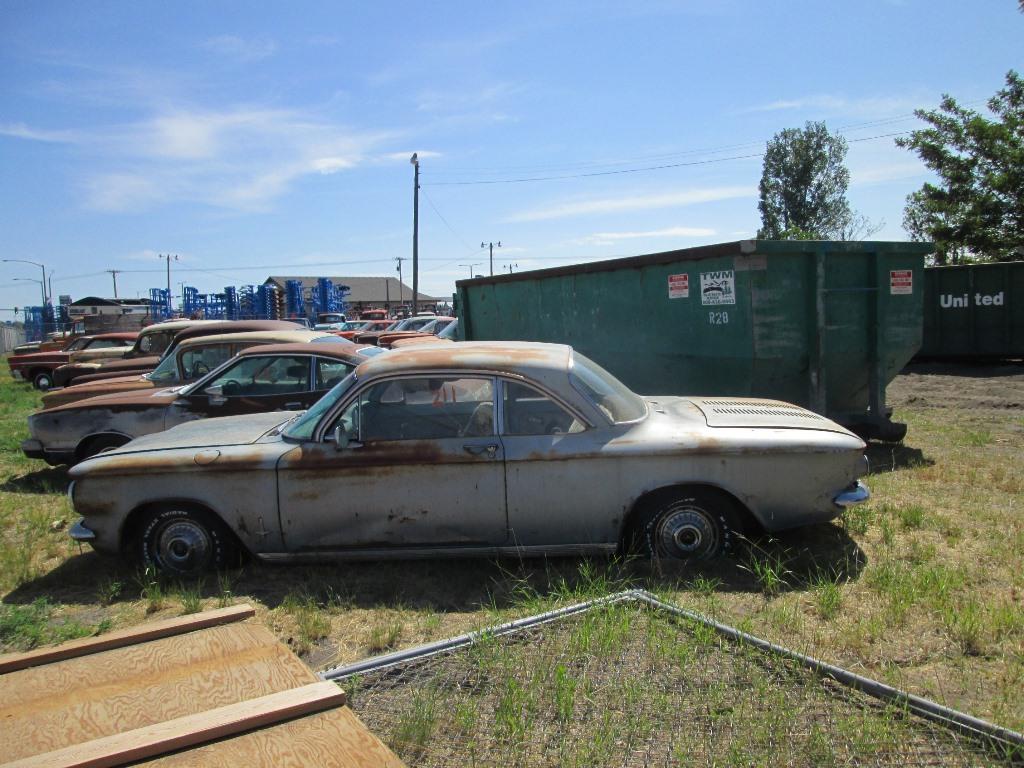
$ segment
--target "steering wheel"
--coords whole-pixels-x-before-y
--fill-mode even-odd
[[[227,380],[222,385],[222,395],[228,397],[237,396],[240,392],[241,387],[238,381],[234,380]]]
[[[205,363],[201,361],[196,361],[192,367],[193,377],[197,378],[210,372],[210,367]]]

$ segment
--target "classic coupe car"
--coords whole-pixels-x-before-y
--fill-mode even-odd
[[[79,337],[61,350],[43,351],[21,355],[13,355],[7,358],[11,373],[15,379],[29,381],[38,389],[47,390],[53,385],[54,371],[70,362],[93,362],[98,364],[105,359],[121,359],[131,350],[138,334],[133,332],[114,332]]]
[[[520,342],[469,342],[418,346],[384,353],[365,362],[307,411],[211,419],[185,424],[88,459],[71,470],[70,500],[82,518],[69,529],[72,538],[107,553],[122,553],[170,575],[187,576],[229,564],[243,552],[267,561],[420,556],[609,552],[631,547],[666,558],[709,558],[729,551],[738,531],[764,529],[772,531],[828,520],[870,494],[857,478],[866,472],[865,443],[841,426],[807,410],[781,402],[730,398],[642,397],[568,346]]]
[[[49,409],[101,395],[140,390],[162,389],[178,384],[189,383],[203,376],[243,349],[260,344],[300,342],[323,340],[344,344],[352,343],[333,335],[302,329],[288,322],[283,329],[224,333],[209,335],[194,335],[180,340],[176,337],[156,367],[146,373],[107,378],[99,378],[52,391],[42,397],[43,409]]]
[[[93,397],[64,406],[39,411],[28,418],[30,437],[20,446],[27,457],[43,459],[52,465],[72,464],[109,448],[123,445],[133,438],[159,431],[183,422],[206,417],[307,408],[365,359],[385,351],[374,347],[356,345],[331,336],[329,341],[318,341],[322,336],[310,331],[291,331],[275,335],[299,337],[292,342],[251,344],[221,366],[227,355],[205,367],[206,375],[193,385],[131,391]],[[182,352],[201,354],[204,348],[189,349],[183,343]]]
[[[294,322],[271,320],[243,320],[233,321],[211,320],[176,320],[154,324],[143,329],[134,349],[122,360],[109,361],[100,366],[84,367],[70,366],[66,369],[58,369],[55,373],[55,386],[63,386],[85,383],[133,374],[142,374],[153,370],[179,344],[185,340],[199,336],[268,330],[296,330],[304,327]]]

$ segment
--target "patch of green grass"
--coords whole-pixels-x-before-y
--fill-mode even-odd
[[[369,639],[367,643],[367,649],[372,654],[380,653],[386,650],[392,649],[396,647],[404,629],[403,623],[397,620],[393,620],[373,625],[371,629]]]
[[[874,519],[874,511],[871,506],[862,504],[846,508],[843,512],[841,518],[841,523],[844,529],[851,535],[862,536],[868,532],[870,526]]]
[[[907,506],[902,506],[897,509],[897,515],[904,528],[911,529],[918,529],[922,527],[925,517],[925,510],[919,505],[909,505]]]
[[[754,578],[764,596],[769,599],[778,596],[789,584],[789,578],[793,575],[788,566],[790,558],[787,552],[778,549],[770,541],[767,548],[753,544],[749,546],[744,563],[739,566],[742,570],[749,572]]]
[[[295,637],[290,639],[293,649],[300,655],[307,653],[317,641],[329,635],[331,630],[331,624],[329,616],[311,595],[291,592],[285,597],[281,604],[281,609],[295,620],[297,633]]]
[[[813,588],[817,610],[822,619],[829,621],[837,616],[842,606],[842,594],[840,582],[837,578],[821,574],[816,580]]]
[[[109,628],[109,622],[105,621],[94,627],[87,626],[75,621],[64,620],[56,621],[53,617],[56,607],[45,598],[39,598],[28,605],[0,605],[0,646],[6,647],[21,651],[28,650],[44,644],[58,643],[104,631]]]
[[[203,580],[190,584],[182,583],[178,584],[177,589],[178,597],[181,603],[181,615],[193,614],[201,611],[203,600],[202,595],[204,584]]]

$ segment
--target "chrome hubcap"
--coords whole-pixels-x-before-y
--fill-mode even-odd
[[[655,542],[658,554],[671,557],[700,558],[716,551],[718,543],[718,531],[705,510],[689,507],[683,507],[668,512],[660,521],[655,532]]]
[[[202,527],[190,521],[175,521],[165,527],[159,536],[157,544],[158,555],[162,561],[176,570],[191,571],[203,568],[209,560],[211,552],[211,542],[207,533]]]

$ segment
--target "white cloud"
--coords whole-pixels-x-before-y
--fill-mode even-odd
[[[657,230],[596,233],[575,241],[575,244],[601,246],[613,245],[624,240],[670,238],[680,238],[709,237],[715,234],[715,229],[694,227],[670,227]]]
[[[160,204],[184,201],[237,210],[264,210],[303,176],[335,174],[375,160],[372,152],[391,135],[359,133],[295,110],[271,110],[249,107],[231,107],[220,111],[187,109],[163,112],[145,120],[95,133],[87,139],[92,146],[91,158],[106,167],[83,181],[88,207],[106,211],[142,210]]]
[[[843,96],[828,94],[817,94],[794,98],[777,100],[763,104],[740,109],[739,114],[785,111],[800,111],[836,114],[861,117],[882,117],[905,116],[910,120],[912,111],[921,103],[906,97],[884,97],[850,98]]]
[[[277,44],[271,40],[247,40],[231,35],[223,35],[207,39],[201,46],[216,54],[242,62],[249,62],[261,60],[272,56],[277,50]]]
[[[575,201],[552,204],[513,214],[503,221],[508,222],[525,222],[558,219],[584,215],[601,214],[616,212],[681,207],[702,203],[731,199],[757,196],[757,187],[745,185],[686,190],[681,192],[630,195],[621,197]]]
[[[67,130],[49,130],[33,128],[21,123],[5,123],[0,125],[0,135],[29,140],[51,143],[77,143],[81,138],[76,132]]]

